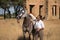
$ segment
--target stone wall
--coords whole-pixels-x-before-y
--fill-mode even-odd
[[[60,4],[59,4],[60,2],[58,0],[26,0],[26,7],[27,7],[28,13],[32,13],[35,16],[37,17],[38,15],[42,15],[43,17],[46,17],[49,21],[50,19],[59,19],[59,6]],[[48,1],[48,4],[45,2]],[[48,8],[47,8],[48,5]],[[53,7],[53,6],[55,6]],[[55,8],[54,8],[55,7]],[[48,10],[47,10],[48,9]]]

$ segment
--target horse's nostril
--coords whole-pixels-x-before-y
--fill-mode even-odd
[[[15,18],[20,19],[21,19],[21,16],[18,16]]]
[[[21,16],[18,18],[21,19]]]

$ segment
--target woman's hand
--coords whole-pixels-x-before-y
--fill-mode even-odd
[[[40,31],[40,28],[37,28],[36,31]]]
[[[44,28],[39,29],[41,28],[37,28],[36,31],[44,30]]]

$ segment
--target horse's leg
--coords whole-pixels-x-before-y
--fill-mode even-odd
[[[32,31],[33,40],[34,40],[35,36],[35,32],[34,25]]]
[[[32,30],[31,28],[28,33],[29,33],[29,40],[31,40]]]
[[[31,40],[31,33],[29,33],[29,40]]]
[[[33,40],[34,40],[34,33],[33,35]]]
[[[32,23],[29,28],[29,40],[32,40],[32,29],[33,31]]]
[[[22,30],[23,28],[23,39],[26,40],[25,35],[26,31],[25,33],[26,29],[25,31],[26,28],[23,26]]]
[[[26,40],[25,36],[25,32],[23,30],[23,39]]]

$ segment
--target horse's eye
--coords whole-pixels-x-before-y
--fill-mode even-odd
[[[24,9],[22,12],[24,13]]]

